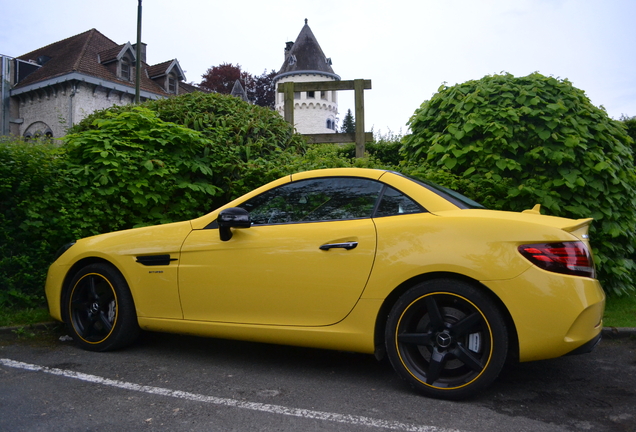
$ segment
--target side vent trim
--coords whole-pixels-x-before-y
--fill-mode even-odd
[[[176,258],[171,258],[169,254],[164,254],[160,255],[138,256],[135,261],[145,266],[162,266],[169,265],[171,261],[176,261]]]

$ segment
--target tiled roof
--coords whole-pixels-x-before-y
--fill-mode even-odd
[[[26,77],[15,86],[16,89],[71,73],[76,72],[119,84],[134,88],[134,82],[122,80],[105,64],[117,57],[126,44],[118,44],[111,40],[95,29],[91,29],[85,32],[51,44],[18,57],[21,60],[27,61],[31,60],[35,61],[42,56],[50,58],[43,66]],[[145,91],[167,96],[169,95],[162,86],[150,79],[151,74],[141,73],[141,79],[140,88]],[[142,62],[142,68],[149,72],[159,70],[162,65],[170,66],[172,60],[158,65],[150,66]]]
[[[123,44],[110,49],[108,49],[99,53],[99,61],[103,64],[105,64],[111,61],[113,61],[117,59],[117,57],[123,48],[124,48],[125,44]]]
[[[212,91],[207,89],[196,87],[195,85],[181,81],[179,83],[179,94],[190,93],[197,91],[205,93],[213,93]]]
[[[169,60],[159,64],[151,66],[148,67],[147,70],[149,77],[155,77],[165,75],[168,68],[171,64],[173,60]]]
[[[331,61],[326,57],[306,21],[305,24],[295,42],[291,47],[279,72],[279,75],[287,73],[306,71],[317,71],[335,75],[331,65]]]

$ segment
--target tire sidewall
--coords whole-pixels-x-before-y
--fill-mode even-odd
[[[106,263],[93,263],[82,268],[74,275],[66,289],[63,298],[62,308],[67,328],[75,343],[83,349],[91,351],[107,351],[122,348],[132,343],[137,337],[139,333],[139,328],[133,299],[125,279],[115,267]],[[116,316],[112,330],[103,340],[96,342],[90,342],[83,339],[78,332],[74,325],[71,307],[71,298],[75,289],[80,281],[91,274],[98,275],[107,281],[112,289],[116,300]]]
[[[416,285],[404,293],[394,305],[389,314],[385,330],[385,343],[388,357],[395,371],[416,390],[424,395],[438,398],[456,400],[473,396],[492,383],[498,376],[506,360],[508,347],[508,335],[505,322],[499,310],[486,294],[471,284],[460,280],[446,279],[437,279],[423,282]],[[400,319],[406,310],[419,299],[432,294],[448,294],[460,297],[472,304],[482,314],[488,325],[492,338],[491,342],[492,346],[490,358],[484,370],[472,382],[453,388],[442,388],[429,385],[422,382],[411,374],[400,357],[395,339]]]

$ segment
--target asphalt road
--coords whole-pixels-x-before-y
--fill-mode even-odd
[[[129,349],[108,353],[93,353],[80,350],[70,342],[58,341],[65,334],[60,328],[29,338],[0,334],[0,431],[160,431],[379,431],[392,430],[438,432],[459,431],[636,431],[636,338],[606,339],[590,354],[509,366],[492,387],[477,398],[461,402],[432,400],[415,394],[398,378],[387,363],[378,362],[371,356],[349,353],[152,333],[145,333],[139,343]]]

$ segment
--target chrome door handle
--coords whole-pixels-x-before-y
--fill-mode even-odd
[[[318,249],[324,250],[328,250],[332,248],[344,248],[342,249],[350,250],[356,248],[359,242],[355,242],[351,241],[353,242],[346,242],[321,245]]]

